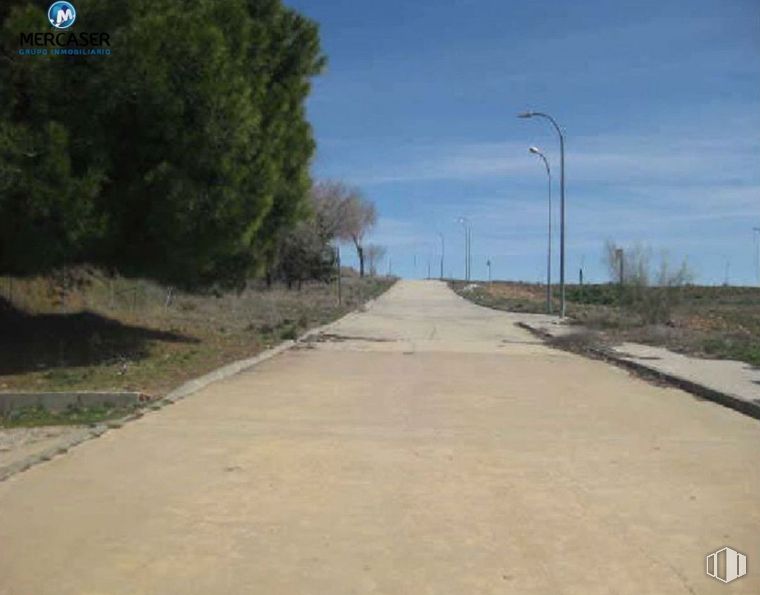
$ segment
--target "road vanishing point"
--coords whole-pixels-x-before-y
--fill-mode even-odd
[[[342,318],[317,337],[235,376],[213,384],[186,399],[136,420],[0,483],[0,593],[5,594],[405,594],[651,594],[760,593],[760,425],[758,421],[676,389],[654,385],[614,366],[548,347],[514,324],[523,316],[477,307],[436,281],[401,281],[364,311]],[[705,575],[705,555],[727,545],[747,555],[749,574],[727,586]]]

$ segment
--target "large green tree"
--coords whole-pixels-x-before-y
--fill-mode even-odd
[[[46,3],[13,0],[2,10],[0,73],[0,270],[21,274],[45,271],[65,263],[90,262],[187,286],[216,282],[237,284],[271,260],[281,234],[304,216],[309,183],[308,164],[315,148],[304,107],[311,79],[324,65],[315,24],[276,0],[79,0],[74,31],[105,31],[111,34],[111,56],[21,56],[16,53],[20,31],[47,31]]]

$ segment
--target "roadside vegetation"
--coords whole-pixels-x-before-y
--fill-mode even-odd
[[[134,411],[137,407],[127,408],[108,408],[102,407],[84,408],[72,407],[60,412],[51,412],[42,407],[30,407],[12,411],[4,416],[0,416],[0,428],[29,428],[41,426],[91,425],[123,417]]]
[[[736,360],[760,367],[760,287],[700,286],[691,283],[692,276],[685,264],[672,268],[663,257],[654,267],[650,249],[635,246],[623,252],[623,284],[620,283],[619,247],[608,243],[605,259],[610,269],[610,276],[617,281],[606,284],[566,285],[567,313],[572,322],[593,331],[584,339],[611,344],[629,341],[664,347],[680,353],[701,357]],[[546,314],[546,285],[514,282],[472,283],[453,281],[449,285],[462,296],[484,306],[508,311]],[[554,287],[554,309],[556,313],[559,307],[558,287]]]
[[[300,289],[289,290],[283,282],[267,287],[264,281],[252,282],[241,292],[188,293],[168,288],[153,281],[110,277],[95,269],[82,268],[69,271],[65,293],[52,278],[0,278],[0,337],[0,391],[19,390],[132,390],[160,396],[182,382],[237,359],[249,357],[284,340],[294,339],[309,328],[332,321],[381,293],[393,283],[392,278],[362,277],[344,268],[342,283],[342,304],[338,304],[336,280],[303,282]],[[13,296],[9,302],[8,288],[13,286]]]

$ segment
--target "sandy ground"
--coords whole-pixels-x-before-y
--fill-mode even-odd
[[[760,593],[760,425],[758,421],[674,389],[655,387],[614,367],[545,347],[514,325],[514,316],[471,305],[437,282],[400,282],[366,312],[348,316],[315,341],[96,439],[0,484],[0,594],[72,593],[441,594],[511,593],[578,594]],[[726,544],[748,555],[749,574],[728,587],[704,575],[704,555]]]
[[[0,469],[35,454],[41,453],[73,436],[78,434],[84,430],[84,426],[57,426],[53,427],[7,428],[0,428]]]

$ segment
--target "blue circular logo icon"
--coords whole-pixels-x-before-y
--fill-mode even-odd
[[[76,9],[70,2],[62,1],[57,1],[52,4],[48,11],[48,18],[51,25],[59,29],[66,29],[72,26],[76,19]]]

